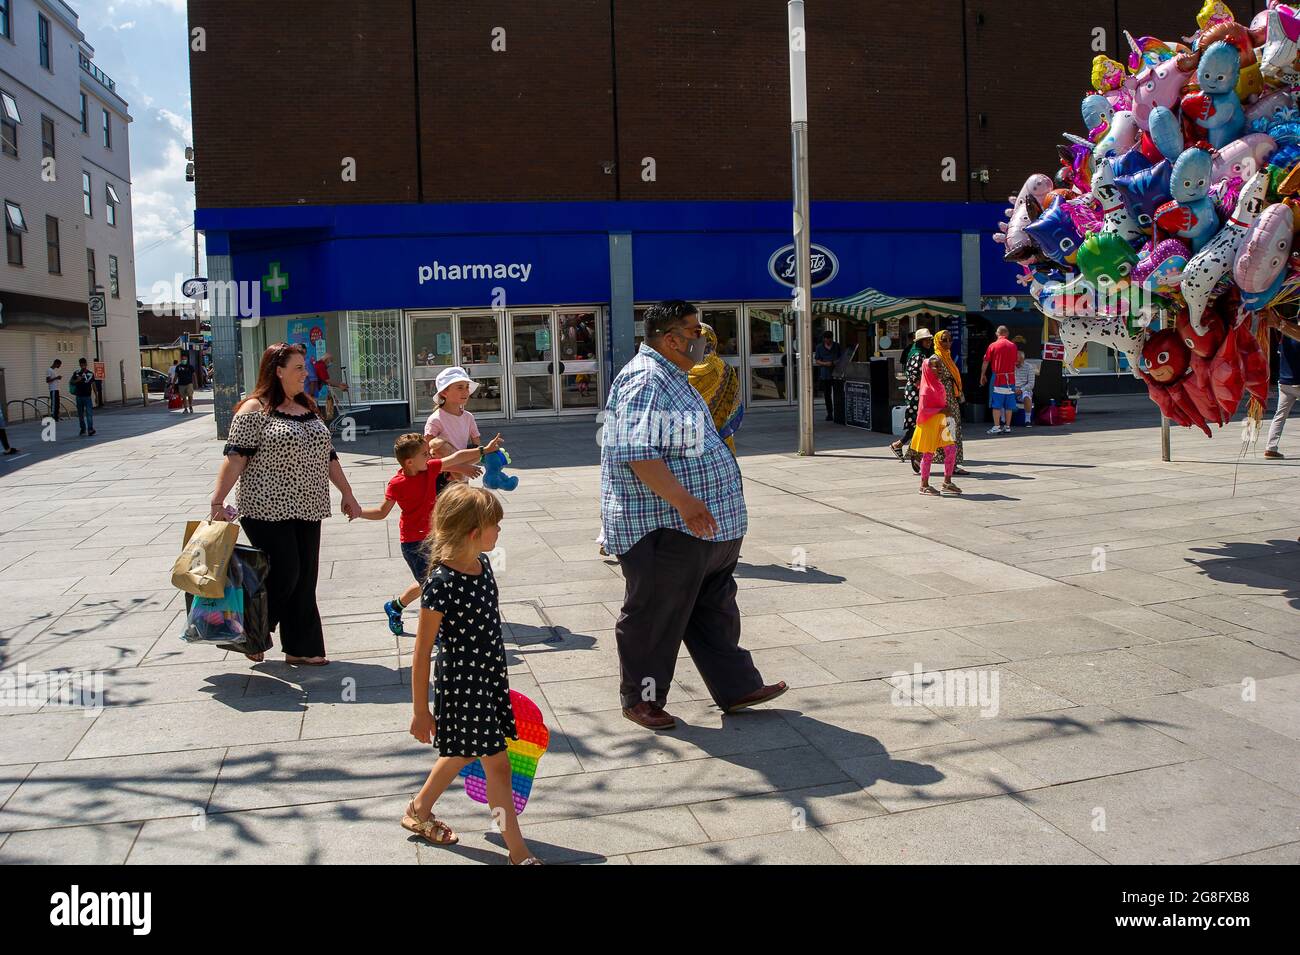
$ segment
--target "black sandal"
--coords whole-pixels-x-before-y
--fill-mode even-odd
[[[904,455],[902,446],[900,441],[900,443],[896,445],[892,444],[889,447],[890,450],[900,462],[904,460]]]

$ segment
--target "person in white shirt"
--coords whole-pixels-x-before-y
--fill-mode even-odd
[[[1033,399],[1033,390],[1036,377],[1035,368],[1027,363],[1023,349],[1018,351],[1014,382],[1016,399],[1023,409],[1025,416],[1025,427],[1032,427]]]

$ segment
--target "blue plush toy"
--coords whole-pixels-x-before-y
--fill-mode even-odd
[[[499,450],[484,456],[481,462],[484,470],[483,479],[484,488],[511,491],[518,486],[519,477],[504,474],[502,469],[512,461],[506,452]]]

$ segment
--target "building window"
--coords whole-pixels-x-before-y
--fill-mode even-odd
[[[48,260],[48,271],[52,274],[61,274],[61,260],[59,242],[59,225],[57,217],[46,215],[47,252]]]
[[[401,400],[405,397],[402,370],[403,365],[400,346],[401,312],[397,310],[349,311],[347,317],[351,393],[355,402]]]
[[[103,142],[105,147],[111,149],[112,145],[111,138],[111,120],[109,110],[102,110]]]
[[[51,44],[50,22],[44,15],[38,14],[38,37],[40,66],[52,71],[51,58]]]
[[[118,260],[116,256],[110,254],[109,259],[109,288],[111,297],[116,299],[120,297],[119,290],[119,283]]]
[[[106,221],[111,226],[117,226],[117,214],[116,210],[120,200],[112,184],[106,182],[105,186],[106,190],[105,202],[106,204]]]
[[[17,266],[23,265],[22,244],[22,233],[28,231],[19,204],[5,200],[5,220],[7,255],[8,263]]]
[[[80,92],[80,122],[81,130],[84,134],[88,134],[88,111],[87,98],[85,92]]]
[[[93,212],[91,190],[91,178],[88,172],[83,171],[83,212],[88,217],[93,217]]]
[[[55,158],[55,129],[53,120],[43,115],[41,119],[43,157],[48,158]]]
[[[0,36],[8,39],[12,39],[11,28],[11,21],[10,8],[11,0],[0,0]]]
[[[95,259],[95,255],[93,249],[87,248],[87,261],[88,283],[89,292],[93,294],[96,290],[97,283]]]
[[[10,93],[0,90],[0,150],[3,154],[16,157],[18,153],[18,126],[21,122],[21,118],[16,100]]]

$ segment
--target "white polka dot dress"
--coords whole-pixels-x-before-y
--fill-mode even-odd
[[[442,756],[482,757],[506,750],[506,740],[517,735],[510,697],[506,661],[498,608],[498,592],[487,555],[478,555],[482,573],[470,576],[440,563],[433,570],[423,589],[422,607],[444,614],[438,636],[434,678],[435,744]]]

